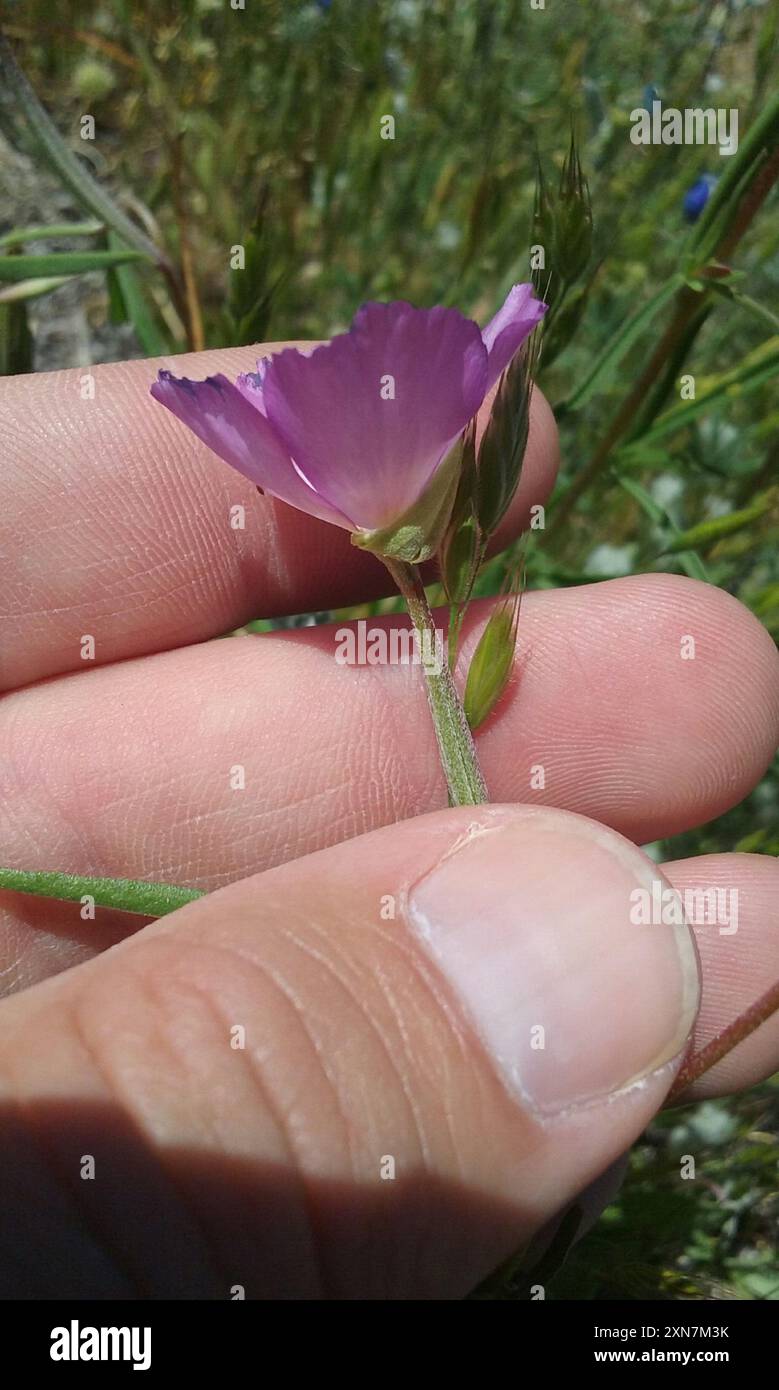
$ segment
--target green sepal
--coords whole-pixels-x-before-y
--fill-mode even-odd
[[[411,564],[419,564],[430,559],[438,550],[449,522],[458,487],[464,439],[460,436],[436,471],[429,485],[416,502],[407,511],[388,527],[370,531],[358,530],[351,534],[352,544],[377,555]]]

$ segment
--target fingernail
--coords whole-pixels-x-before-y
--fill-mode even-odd
[[[636,848],[606,828],[567,813],[533,808],[493,827],[476,831],[411,889],[408,901],[408,924],[451,987],[507,1085],[530,1107],[542,1114],[553,1114],[618,1092],[656,1071],[680,1053],[690,1033],[699,1002],[698,962],[692,935],[686,924],[635,925],[635,889],[650,889],[659,872]]]

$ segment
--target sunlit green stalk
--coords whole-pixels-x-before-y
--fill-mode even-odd
[[[46,871],[41,872],[0,868],[0,889],[67,901],[80,901],[85,897],[91,897],[98,906],[159,918],[202,896],[200,891],[163,883],[152,883],[121,878],[101,878]]]
[[[438,650],[435,626],[418,569],[414,566],[384,557],[385,564],[405,601],[412,621],[419,637],[420,654],[427,685],[428,698],[442,765],[446,777],[451,805],[481,804],[488,800],[488,794],[478,761],[473,740],[459,695],[447,660]],[[441,656],[435,663],[425,661],[425,654]]]

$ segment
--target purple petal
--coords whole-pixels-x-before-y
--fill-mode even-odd
[[[271,358],[261,358],[256,361],[257,372],[241,373],[236,380],[236,387],[246,399],[265,416],[265,410],[263,392],[263,387],[265,375]]]
[[[518,349],[545,313],[547,305],[535,298],[533,284],[527,283],[513,286],[503,305],[482,332],[482,337],[489,354],[487,391],[493,386]]]
[[[270,494],[323,520],[352,529],[347,518],[311,488],[296,469],[286,449],[265,417],[236,386],[221,373],[199,382],[174,377],[169,371],[160,371],[158,380],[151,387],[151,395],[165,406],[222,459]]]
[[[261,384],[268,419],[307,479],[361,528],[374,529],[391,523],[418,499],[448,448],[480,405],[486,390],[487,355],[478,327],[455,310],[440,307],[423,311],[403,302],[365,304],[358,312],[349,331],[305,356],[296,349],[287,349],[271,359]]]

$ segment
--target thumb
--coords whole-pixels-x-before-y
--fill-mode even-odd
[[[269,1297],[422,1298],[463,1296],[629,1146],[661,1104],[685,1047],[698,1004],[697,957],[686,926],[631,924],[631,892],[660,878],[655,866],[618,834],[581,817],[547,808],[489,806],[451,810],[399,824],[271,870],[197,901],[88,963],[6,1002],[0,1010],[0,1063],[16,1124],[5,1126],[3,1248],[17,1245],[21,1211],[34,1237],[27,1265],[5,1274],[11,1296],[152,1297]],[[31,1151],[46,1153],[46,1168],[36,1169]]]

